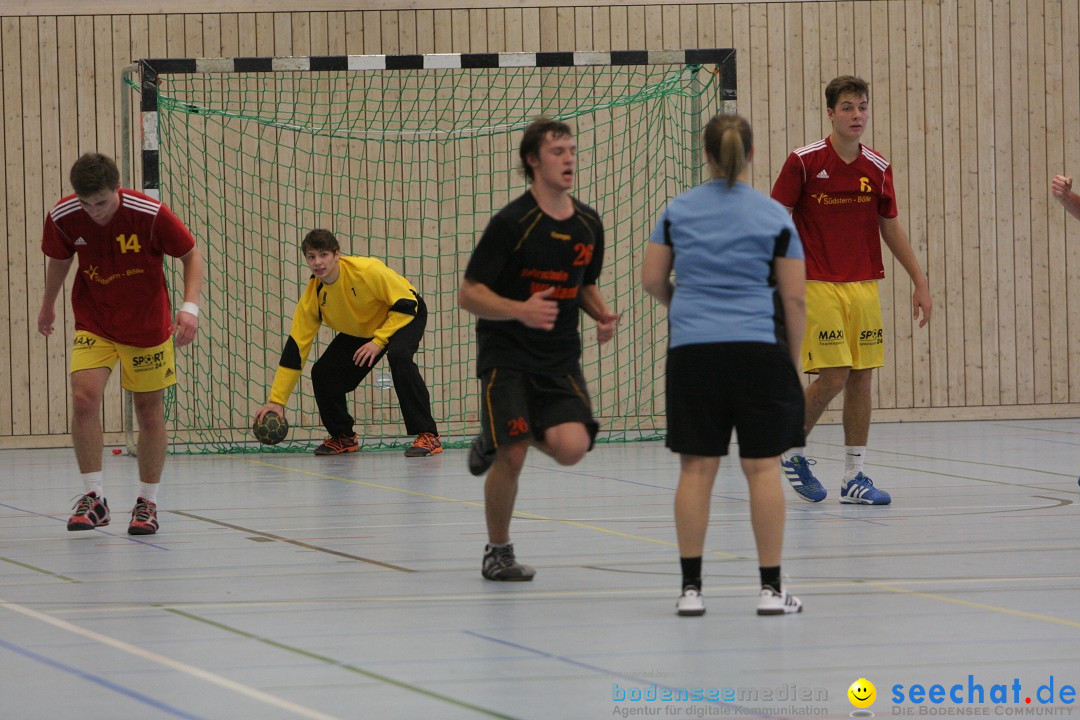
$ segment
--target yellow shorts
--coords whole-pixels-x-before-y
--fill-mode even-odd
[[[848,367],[858,370],[882,367],[884,362],[883,322],[877,281],[842,283],[811,281],[806,283],[806,304],[807,324],[802,346],[803,372],[816,374],[821,368]]]
[[[85,331],[76,331],[71,358],[71,372],[99,368],[113,369],[119,359],[121,366],[121,385],[131,392],[153,392],[176,384],[176,376],[173,341],[171,337],[159,346],[142,348],[119,344]]]

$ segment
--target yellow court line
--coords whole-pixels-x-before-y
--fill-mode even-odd
[[[868,581],[867,585],[897,593],[904,594],[961,605],[974,608],[1007,614],[1019,617],[1044,621],[1075,628],[1080,628],[1080,622],[1072,621],[1040,614],[1006,608],[928,593],[919,592]]]
[[[244,458],[246,462],[321,478],[346,482],[372,488],[391,491],[414,496],[460,504],[483,509],[484,503],[453,498],[417,491],[331,475]],[[677,543],[641,536],[570,520],[566,520],[530,513],[515,511],[514,515],[521,518],[552,522],[595,531],[613,536],[643,541],[670,547],[677,547]],[[707,554],[728,559],[748,559],[743,556],[717,551],[706,551]]]

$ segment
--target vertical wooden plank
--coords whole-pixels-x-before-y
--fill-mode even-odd
[[[1080,36],[1080,2],[1071,1],[1063,3],[1061,26],[1063,55],[1062,62],[1063,86],[1062,98],[1063,102],[1062,111],[1067,125],[1080,116],[1080,80],[1074,70],[1080,67],[1080,44],[1071,41]],[[1055,208],[1053,212],[1065,221],[1065,236],[1067,280],[1066,302],[1071,314],[1075,317],[1076,308],[1080,307],[1080,222],[1074,222],[1074,218],[1066,217],[1062,208]],[[1068,340],[1068,366],[1069,402],[1080,402],[1080,327],[1074,321],[1070,325]],[[1063,160],[1056,169],[1051,165],[1052,174],[1080,175],[1080,133],[1068,131],[1065,135]]]
[[[490,9],[485,11],[486,15],[486,25],[488,29],[488,35],[486,39],[486,46],[489,52],[506,52],[506,24],[505,20],[506,10],[500,9]]]
[[[836,3],[837,31],[837,70],[836,75],[857,74],[857,62],[856,53],[864,43],[860,43],[855,23],[855,6],[861,3],[848,1]]]
[[[925,35],[924,58],[924,110],[926,161],[926,180],[927,272],[943,280],[941,287],[946,302],[938,308],[939,317],[930,334],[930,379],[931,401],[934,406],[944,406],[949,404],[948,330],[952,323],[950,318],[957,310],[951,301],[955,294],[946,260],[944,222],[941,200],[946,190],[943,177],[944,168],[942,160],[944,151],[943,126],[942,54],[941,45],[940,6],[938,2],[922,3],[922,18]],[[917,369],[922,364],[918,348],[921,334],[916,334],[914,364]]]
[[[241,57],[239,48],[240,38],[240,15],[233,13],[220,15],[218,20],[221,34],[220,45],[220,53],[221,57]],[[249,13],[247,17],[252,17]]]
[[[907,71],[904,76],[903,93],[895,93],[907,98],[907,116],[905,142],[909,166],[908,187],[909,207],[907,228],[911,244],[923,268],[932,273],[928,266],[929,238],[927,216],[927,197],[932,194],[926,182],[920,181],[928,175],[928,164],[934,156],[927,146],[929,131],[926,114],[925,85],[924,27],[920,2],[904,3],[904,19],[907,29],[906,45]],[[927,407],[931,405],[931,376],[929,350],[926,331],[914,336],[908,313],[900,310],[910,308],[911,286],[898,283],[894,285],[897,372],[896,387],[898,407]],[[932,290],[939,299],[943,288],[941,276],[930,274]],[[940,308],[936,323],[941,324]]]
[[[662,8],[654,5],[650,5],[644,7],[644,34],[645,44],[637,49],[658,50],[667,49],[665,46],[665,40],[663,28],[663,12]]]
[[[975,30],[971,41],[974,47],[975,91],[977,134],[974,141],[978,149],[974,162],[978,173],[977,225],[978,259],[977,271],[980,310],[979,331],[981,340],[982,396],[978,404],[997,406],[1000,402],[1000,379],[998,369],[998,359],[1000,352],[997,281],[1000,237],[996,220],[999,198],[996,193],[997,163],[998,153],[995,149],[995,118],[998,99],[996,95],[994,13],[990,0],[974,0]]]
[[[876,140],[872,142],[864,137],[863,142],[881,153],[892,164],[895,183],[898,172],[892,139],[894,135],[892,124],[894,112],[892,104],[893,93],[890,66],[891,53],[890,38],[893,32],[889,22],[889,6],[885,3],[875,3],[870,8],[867,26],[871,62],[866,80],[870,83],[871,117],[868,129]],[[897,367],[894,338],[895,334],[893,298],[894,285],[898,283],[908,287],[907,276],[897,263],[889,261],[887,249],[883,249],[887,270],[883,279],[879,281],[879,293],[881,304],[885,342],[885,363],[874,374],[874,408],[896,408],[896,387]],[[907,198],[900,195],[897,183],[898,206],[902,209]]]
[[[38,18],[39,50],[38,54],[42,125],[41,146],[42,203],[37,215],[42,218],[55,202],[66,194],[65,189],[61,134],[59,43],[56,17]],[[57,305],[56,330],[52,338],[45,339],[35,333],[40,340],[36,343],[33,352],[46,358],[47,409],[47,427],[42,434],[63,435],[68,431],[67,398],[68,394],[67,349],[70,340],[64,320],[66,294],[62,293]],[[37,236],[28,232],[27,243],[28,255],[35,260],[29,264],[39,270],[39,277],[29,298],[28,321],[32,321],[36,316],[43,291],[45,259],[40,250],[40,231]],[[0,259],[6,267],[6,247],[2,248]]]
[[[508,52],[520,52],[524,51],[523,37],[524,29],[524,10],[517,8],[508,8],[503,11],[503,20],[504,32],[503,30],[504,44],[503,51]]]
[[[1015,137],[1011,132],[1014,104],[1023,105],[1023,100],[1014,103],[1013,88],[1014,53],[1024,52],[1024,42],[1014,48],[1017,39],[1013,32],[1011,17],[1014,3],[992,2],[994,51],[992,55],[995,84],[994,123],[995,130],[993,147],[996,167],[996,210],[998,246],[997,269],[997,313],[999,348],[998,361],[1000,394],[999,403],[1005,405],[1018,404],[1016,329],[1018,323],[1017,288],[1014,278],[1014,229],[1018,221],[1013,210],[1013,178],[1016,174],[1014,159],[1017,155],[1026,152],[1026,148],[1017,149],[1017,145],[1024,140],[1025,134]]]
[[[647,49],[648,43],[646,36],[646,18],[644,6],[631,6],[626,8],[627,20],[627,27],[628,49]]]
[[[434,20],[436,52],[441,53],[446,53],[453,52],[454,43],[453,38],[453,15],[452,11],[444,10],[436,10],[434,14]]]
[[[383,11],[378,13],[379,21],[381,26],[380,33],[380,38],[381,42],[380,53],[389,54],[401,54],[398,20],[398,13],[391,11]]]
[[[289,27],[288,42],[283,47],[279,47],[277,54],[291,56],[309,56],[313,54],[311,43],[311,18],[309,13],[304,12],[280,13],[283,23],[287,18]]]
[[[326,51],[328,55],[348,55],[347,32],[347,17],[353,13],[339,12],[327,12],[326,17]]]
[[[345,54],[350,55],[356,54],[357,55],[365,53],[365,24],[366,14],[358,11],[352,11],[345,14]]]
[[[980,179],[979,114],[977,96],[978,70],[976,47],[976,0],[960,0],[957,9],[957,65],[955,70],[958,81],[958,110],[953,131],[958,134],[957,150],[959,159],[958,178],[960,222],[955,231],[959,233],[963,256],[962,271],[962,295],[963,323],[961,329],[964,355],[963,365],[965,393],[961,405],[975,406],[983,403],[983,352],[980,262],[980,218],[987,210],[980,202]]]
[[[255,14],[255,50],[254,54],[261,57],[272,57],[275,52],[275,32],[274,15],[271,13],[260,12]]]
[[[750,102],[744,106],[749,108],[751,125],[758,129],[755,133],[756,153],[760,160],[754,164],[752,175],[753,185],[760,190],[771,187],[771,181],[778,173],[788,148],[776,147],[773,137],[775,127],[770,116],[770,74],[769,24],[766,4],[755,4],[748,7],[749,37],[750,51],[749,55],[750,75],[749,81],[745,86]]]
[[[608,51],[612,49],[611,32],[611,7],[597,7],[592,9],[591,14],[592,37],[591,40],[591,48],[598,51]]]
[[[716,6],[700,5],[694,8],[694,15],[690,22],[691,28],[696,28],[696,46],[700,48],[714,48],[721,47],[717,40]]]
[[[1027,0],[1028,72],[1026,85],[1028,101],[1026,126],[1030,133],[1031,150],[1029,172],[1031,274],[1030,283],[1032,322],[1031,333],[1033,398],[1037,404],[1052,402],[1052,383],[1050,363],[1054,344],[1051,337],[1051,303],[1049,279],[1049,248],[1047,220],[1049,194],[1043,190],[1047,182],[1046,150],[1048,138],[1048,98],[1046,90],[1046,57],[1047,29],[1043,19],[1047,0]]]
[[[204,31],[203,16],[199,14],[186,14],[181,17],[184,28],[184,56],[189,57],[205,57],[209,54],[205,51],[204,44]]]
[[[771,188],[770,182],[778,173],[793,146],[788,139],[787,102],[788,92],[784,46],[787,41],[784,4],[780,3],[767,3],[766,8],[767,60],[767,119],[769,130],[767,134],[759,132],[756,136],[759,153],[764,152],[763,157],[770,158],[769,166],[772,170],[767,178],[757,178],[755,173],[756,186],[762,189]]]
[[[274,13],[272,16],[273,28],[273,55],[278,56],[290,56],[293,43],[292,20],[291,14],[287,13]]]
[[[202,46],[203,56],[208,57],[223,57],[222,46],[221,24],[223,15],[212,13],[201,15],[202,23]]]
[[[779,168],[791,149],[805,145],[807,140],[803,123],[806,103],[803,71],[807,54],[804,44],[805,29],[801,4],[791,3],[778,6],[783,12],[782,22],[786,49],[784,53],[784,112],[785,130],[784,145],[779,149],[780,164],[774,166]]]
[[[9,119],[5,124],[6,165],[5,170],[7,229],[10,237],[28,238],[30,218],[40,212],[41,207],[27,207],[25,175],[30,159],[23,126],[31,124],[38,110],[27,107],[36,91],[34,79],[25,75],[26,65],[36,66],[36,29],[30,38],[25,37],[24,20],[17,17],[0,17],[0,32],[3,36],[4,56],[4,93]],[[11,434],[19,436],[30,435],[32,429],[29,409],[32,401],[28,339],[27,254],[28,242],[8,243],[7,262],[3,269],[6,276],[6,293],[8,297],[8,335],[10,339]],[[28,112],[32,113],[25,124],[23,119]],[[35,270],[41,267],[35,261]]]
[[[572,7],[560,7],[556,9],[556,28],[555,45],[554,49],[560,51],[571,51],[575,50],[576,35],[575,28],[575,9]]]
[[[1067,303],[1062,302],[1061,288],[1068,288],[1067,261],[1064,232],[1061,222],[1064,218],[1056,202],[1050,199],[1047,191],[1040,193],[1038,185],[1033,185],[1033,196],[1042,195],[1046,206],[1045,216],[1048,220],[1046,237],[1048,246],[1046,296],[1050,343],[1049,364],[1051,401],[1057,403],[1068,402],[1068,336],[1069,328]],[[1045,0],[1045,67],[1046,163],[1043,184],[1049,183],[1051,176],[1058,172],[1065,151],[1063,128],[1071,125],[1063,114],[1064,96],[1063,36],[1061,30],[1064,18],[1060,0]],[[1077,46],[1074,35],[1064,42]],[[1069,75],[1075,77],[1075,68]]]
[[[590,51],[594,49],[593,40],[593,9],[589,7],[578,7],[572,9],[570,13],[572,20],[571,36],[574,44],[567,49],[578,51]]]
[[[828,82],[842,73],[839,66],[838,45],[839,22],[837,16],[837,2],[824,2],[819,5],[820,11],[820,52],[819,56],[820,66],[820,84],[815,88],[814,103],[807,103],[811,107],[816,106],[818,110],[819,132],[810,134],[811,138],[823,137],[831,131],[824,108],[823,91]]]
[[[471,31],[469,14],[469,10],[451,10],[452,24],[452,43],[450,52],[469,52]]]
[[[661,49],[678,49],[680,46],[680,8],[675,5],[665,5],[661,7],[662,41]]]
[[[1013,211],[1015,219],[1013,239],[1013,279],[1016,289],[1016,325],[1015,332],[1017,400],[1021,405],[1035,402],[1034,370],[1034,318],[1032,276],[1033,221],[1031,216],[1032,206],[1028,194],[1013,193]],[[1031,117],[1029,84],[1032,79],[1027,62],[1012,62],[1012,86],[1017,102],[1013,105],[1012,128],[1026,128],[1026,132],[1012,133],[1013,163],[1012,177],[1032,178],[1031,150],[1037,129],[1028,127]],[[1028,25],[1029,19],[1027,3],[1010,3],[1011,18],[1014,57],[1027,57],[1033,54]]]
[[[13,314],[10,337],[12,356],[22,368],[12,367],[21,381],[25,378],[27,383],[26,391],[20,394],[28,409],[22,420],[30,435],[44,435],[48,429],[48,378],[41,360],[45,352],[44,338],[38,334],[30,318],[36,317],[44,287],[44,268],[39,253],[33,253],[34,245],[26,241],[9,249],[10,266],[8,291],[16,301],[12,303]],[[41,238],[46,201],[43,196],[42,157],[42,101],[40,45],[37,18],[24,17],[19,20],[22,48],[20,55],[22,78],[22,138],[24,150],[23,191],[26,210],[25,238]]]
[[[803,48],[800,60],[801,78],[797,74],[794,80],[799,84],[802,94],[801,109],[802,113],[800,134],[788,139],[795,145],[803,145],[815,141],[821,137],[821,91],[822,86],[821,45],[824,39],[821,24],[821,3],[803,3],[801,7],[801,19]]]
[[[330,13],[324,12],[311,12],[308,18],[309,54],[313,56],[324,56],[330,54],[329,43],[330,43],[328,21]]]
[[[630,49],[629,41],[628,20],[628,11],[626,6],[619,5],[608,8],[610,40],[609,48],[612,50],[626,50]]]
[[[487,11],[482,9],[475,9],[468,11],[469,19],[469,52],[488,52],[488,38]]]
[[[11,193],[18,185],[14,171],[18,166],[18,160],[10,157],[9,147],[18,150],[19,146],[11,134],[13,130],[7,117],[14,113],[13,102],[7,99],[17,97],[11,85],[18,80],[12,71],[16,66],[19,38],[17,19],[0,17],[0,136],[5,140],[0,145],[0,168],[4,168],[0,176],[0,198],[5,204],[5,212],[0,213],[0,230],[5,238],[17,237],[17,224],[12,219],[12,208],[8,203]],[[10,370],[0,373],[0,421],[0,436],[8,437],[13,434],[13,416],[15,412],[15,397],[12,391],[12,376]],[[11,329],[12,309],[8,293],[0,293],[0,330],[8,333]],[[8,255],[9,242],[0,243],[0,268],[10,267]],[[1,359],[9,368],[13,366],[15,360],[8,346]],[[61,335],[63,314],[58,312],[55,335]],[[47,341],[51,350],[56,341]],[[62,339],[59,344],[63,347],[67,339]]]

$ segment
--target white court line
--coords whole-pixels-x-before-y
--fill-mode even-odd
[[[282,710],[289,711],[303,717],[315,720],[340,720],[340,719],[277,697],[207,671],[138,647],[11,602],[0,599],[0,607],[46,623],[55,627],[114,648],[149,661],[192,676]]]

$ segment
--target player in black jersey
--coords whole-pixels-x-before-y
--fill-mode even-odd
[[[477,371],[482,383],[482,430],[470,448],[469,469],[475,476],[488,472],[485,483],[485,509],[489,538],[482,565],[482,575],[489,580],[532,580],[535,570],[516,561],[509,533],[520,473],[530,444],[564,465],[576,465],[591,447],[598,429],[580,366],[579,309],[597,321],[597,341],[602,344],[612,338],[618,316],[609,310],[596,285],[603,262],[604,230],[597,212],[570,195],[576,163],[576,143],[569,125],[547,118],[537,118],[525,131],[519,150],[523,171],[531,184],[529,191],[503,208],[491,220],[469,260],[459,292],[460,307],[478,317],[476,327],[478,347]]]

